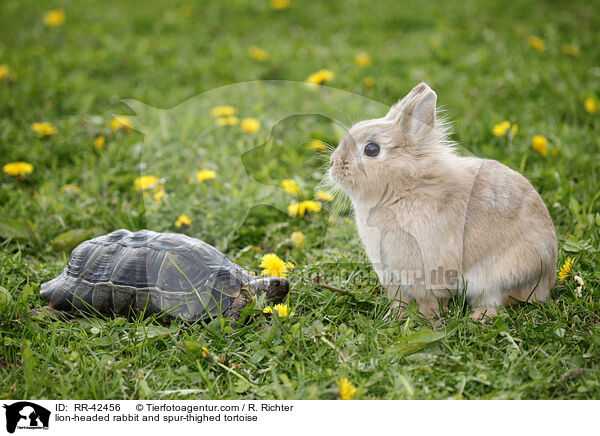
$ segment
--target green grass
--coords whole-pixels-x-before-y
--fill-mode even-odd
[[[338,398],[337,379],[347,376],[358,389],[354,398],[530,398],[600,398],[600,275],[598,271],[600,230],[600,114],[588,114],[583,105],[587,97],[600,98],[600,49],[597,44],[600,4],[596,1],[515,2],[454,1],[437,3],[292,1],[290,9],[273,12],[266,1],[201,4],[178,2],[164,10],[163,2],[56,2],[67,14],[66,24],[57,28],[44,27],[42,18],[47,9],[41,2],[4,0],[0,8],[0,64],[7,64],[17,80],[0,80],[0,164],[23,160],[35,165],[34,172],[21,180],[0,174],[0,286],[10,294],[10,303],[0,305],[0,398],[282,398]],[[312,199],[324,160],[304,145],[314,137],[335,145],[342,129],[323,116],[297,116],[282,121],[278,108],[235,93],[202,94],[223,85],[260,79],[300,81],[324,67],[336,73],[330,85],[390,105],[421,80],[432,85],[455,128],[454,138],[469,152],[500,161],[523,173],[541,194],[550,211],[559,237],[559,264],[574,256],[574,269],[587,285],[579,298],[572,278],[556,283],[550,303],[502,309],[493,324],[474,323],[458,298],[452,300],[444,335],[429,331],[433,326],[410,307],[408,320],[383,321],[388,305],[367,264],[347,208],[329,224],[330,208],[303,218],[291,218],[284,213],[291,199],[278,185],[283,178],[294,178],[301,187],[301,199]],[[153,320],[93,319],[46,323],[30,318],[28,310],[45,304],[38,296],[40,284],[61,272],[76,241],[122,228],[181,231],[214,244],[241,265],[258,273],[261,254],[273,252],[294,264],[290,302],[294,316],[274,319],[255,307],[244,327],[236,329],[218,320],[206,325],[164,327]],[[241,116],[261,119],[262,129],[255,135],[242,134],[238,127],[216,128],[207,108],[233,103]],[[140,132],[111,131],[109,124],[113,114],[133,113],[120,100],[131,98],[168,111],[144,110],[134,121]],[[161,204],[133,189],[133,182],[142,173],[162,177],[166,194]],[[307,102],[306,90],[291,87],[276,95],[278,105],[296,110]],[[353,119],[372,116],[379,108],[351,98],[340,108]],[[331,285],[353,290],[355,298],[316,288],[300,278],[322,274]],[[519,124],[519,130],[512,140],[492,136],[493,125],[506,120]],[[56,125],[58,134],[39,140],[29,125],[42,119]],[[201,184],[187,180],[203,167],[217,170],[217,179]],[[546,135],[550,151],[546,157],[532,151],[532,136]],[[268,50],[271,58],[261,64],[246,54],[251,44]],[[362,50],[372,55],[372,65],[359,69],[352,57]],[[293,231],[305,232],[308,245],[296,248],[288,239]],[[542,38],[547,49],[538,53],[526,43],[531,34]],[[193,219],[190,228],[175,229],[174,222],[181,213]],[[564,42],[580,47],[580,58],[561,52]],[[107,147],[99,152],[92,143],[99,134],[107,135]],[[68,182],[81,188],[80,194],[60,193]],[[366,76],[375,78],[372,89],[361,84]],[[81,233],[54,239],[72,229]]]

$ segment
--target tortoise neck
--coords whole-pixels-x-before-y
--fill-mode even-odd
[[[254,287],[249,284],[251,283],[245,283],[241,285],[240,292],[243,294],[252,296],[257,294],[257,289]]]

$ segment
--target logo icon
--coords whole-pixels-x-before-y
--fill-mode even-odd
[[[51,412],[43,407],[31,402],[22,401],[7,405],[2,405],[6,410],[6,428],[9,433],[14,433],[17,428],[22,429],[48,429],[50,416]]]

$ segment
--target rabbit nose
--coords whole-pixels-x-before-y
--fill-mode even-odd
[[[334,161],[333,156],[332,156],[329,161],[330,165],[331,168],[334,164]]]

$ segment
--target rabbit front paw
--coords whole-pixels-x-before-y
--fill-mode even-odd
[[[471,318],[476,321],[491,321],[497,314],[497,307],[493,306],[483,306],[474,308],[474,312],[471,314]]]

